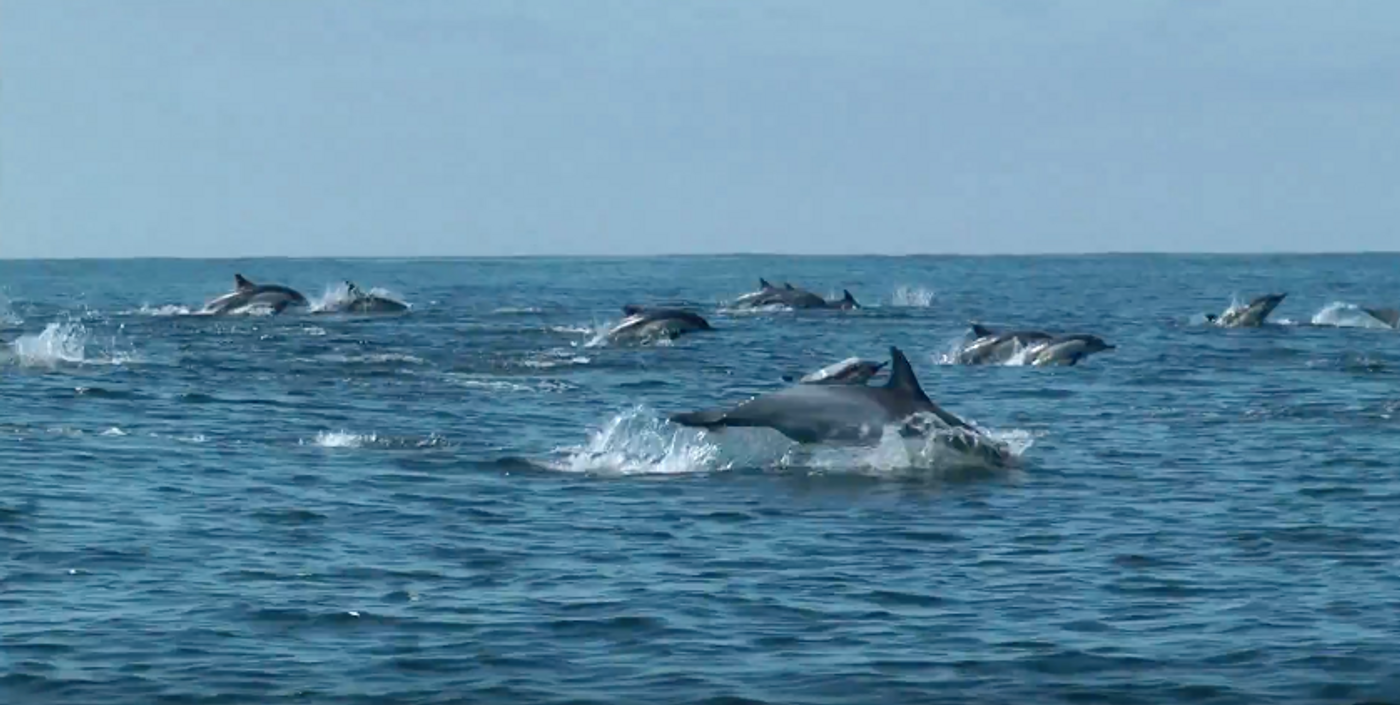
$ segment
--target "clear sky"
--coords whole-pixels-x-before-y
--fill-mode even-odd
[[[126,0],[116,1],[4,0],[0,5],[0,256],[388,256],[746,252],[833,253],[1005,253],[1115,251],[1339,251],[1400,249],[1400,3],[1377,0],[1091,0],[888,0],[874,3],[809,0],[412,0]]]

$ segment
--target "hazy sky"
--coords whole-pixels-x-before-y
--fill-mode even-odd
[[[115,256],[622,254],[699,252],[932,253],[1131,251],[1314,251],[1400,249],[1400,3],[1379,0],[1133,1],[940,0],[522,1],[212,0],[5,0],[0,6],[0,257]]]

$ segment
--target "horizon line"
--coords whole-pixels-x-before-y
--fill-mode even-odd
[[[476,260],[584,259],[650,259],[776,257],[837,259],[842,258],[885,258],[889,259],[920,258],[974,259],[979,258],[1049,258],[1149,256],[1184,257],[1207,256],[1243,257],[1393,255],[1400,254],[1400,249],[1392,250],[1271,250],[1267,251],[1235,250],[1169,251],[1157,250],[1115,250],[1068,252],[982,253],[933,252],[896,254],[884,253],[795,253],[773,252],[657,253],[644,254],[564,253],[449,255],[284,255],[262,254],[205,256],[187,255],[132,255],[11,256],[0,254],[0,261],[11,262],[72,261],[199,260],[207,261],[274,260]]]

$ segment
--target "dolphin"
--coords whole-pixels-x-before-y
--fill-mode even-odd
[[[606,339],[612,341],[652,339],[661,338],[673,339],[691,331],[713,330],[712,326],[702,317],[695,313],[681,309],[665,308],[650,308],[634,305],[626,305],[622,309],[626,317],[604,335]]]
[[[253,283],[241,275],[236,273],[234,278],[235,282],[235,290],[210,301],[205,305],[204,312],[222,314],[253,306],[268,306],[276,313],[281,313],[290,307],[302,307],[308,305],[307,299],[300,293],[288,287],[277,285],[259,285]]]
[[[383,296],[375,294],[367,294],[354,283],[347,280],[345,284],[349,300],[333,304],[327,312],[378,313],[397,313],[407,311],[409,307],[405,303]]]
[[[833,301],[828,301],[819,295],[785,282],[782,288],[772,286],[764,279],[759,282],[767,287],[757,292],[744,295],[734,302],[735,307],[748,308],[777,305],[798,309],[815,309],[824,308],[846,310],[861,308],[849,290],[843,290],[843,298]]]
[[[828,441],[867,443],[879,440],[886,425],[900,424],[905,435],[919,435],[921,430],[911,423],[913,415],[921,413],[932,414],[942,426],[979,438],[983,435],[969,424],[938,406],[922,390],[906,356],[895,346],[891,350],[891,376],[885,386],[799,384],[768,394],[755,397],[728,409],[715,409],[675,414],[668,419],[679,425],[713,430],[729,427],[761,427],[774,429],[791,440],[804,444]]]
[[[1209,314],[1205,315],[1208,321],[1220,327],[1232,328],[1243,327],[1257,327],[1262,326],[1265,320],[1286,297],[1286,293],[1261,295],[1242,307],[1232,307],[1219,315]]]
[[[882,361],[864,360],[857,357],[850,357],[795,380],[800,384],[865,384],[888,363]],[[793,383],[794,379],[791,375],[784,375],[782,380]]]
[[[780,289],[774,286],[764,278],[759,278],[759,290],[739,296],[730,304],[737,307],[761,305],[752,303],[773,293]]]
[[[970,326],[975,339],[963,347],[957,354],[958,362],[964,364],[983,364],[1004,362],[1009,359],[1019,350],[1036,343],[1052,340],[1055,336],[1045,332],[1032,330],[1006,331],[997,331],[974,322]]]
[[[1099,337],[1091,335],[1076,334],[1057,337],[1034,343],[1028,348],[1025,358],[1028,363],[1035,366],[1059,365],[1074,366],[1081,360],[1096,352],[1116,349],[1115,345],[1109,344]]]

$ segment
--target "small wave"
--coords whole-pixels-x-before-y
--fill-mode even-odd
[[[143,304],[140,308],[133,311],[123,312],[127,315],[137,315],[161,317],[180,316],[194,315],[194,311],[188,307],[182,305],[170,304],[159,306],[151,306],[147,304]]]
[[[366,444],[375,442],[378,437],[374,434],[357,434],[344,431],[318,433],[313,442],[316,445],[327,448],[359,448]]]
[[[417,365],[427,364],[426,360],[407,353],[374,353],[376,354],[354,355],[332,354],[319,356],[318,359],[325,362],[354,365],[363,364],[373,365],[382,364],[403,363]]]
[[[764,315],[768,314],[795,311],[793,307],[777,303],[760,306],[750,307],[736,307],[728,306],[718,309],[723,313],[730,316],[743,316]]]
[[[460,373],[445,373],[445,378],[453,384],[470,389],[497,391],[529,393],[543,392],[550,393],[561,393],[574,390],[576,386],[560,380],[549,379],[527,380],[528,383],[497,378],[478,374]]]
[[[445,439],[434,434],[424,438],[391,438],[372,433],[363,434],[340,430],[341,431],[320,431],[308,444],[326,448],[363,448],[369,446],[388,448],[426,448],[446,445]],[[301,440],[300,445],[308,445],[307,441]]]
[[[543,313],[543,309],[539,307],[500,307],[490,312],[494,315],[530,315]]]
[[[571,366],[586,365],[592,363],[592,357],[576,354],[573,350],[557,349],[541,353],[538,357],[521,361],[517,364],[523,367],[535,369],[548,369]]]
[[[916,308],[928,308],[932,306],[935,296],[935,291],[922,287],[899,286],[895,291],[892,298],[891,305],[895,307]]]

